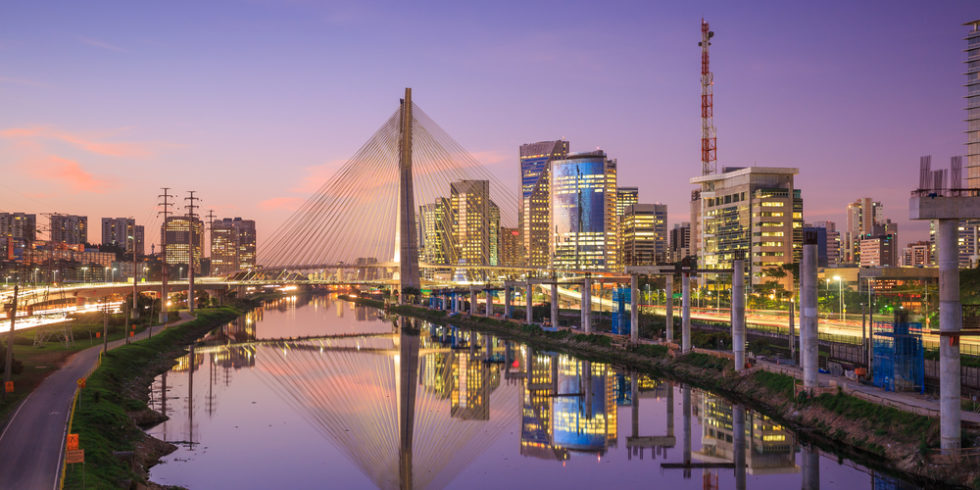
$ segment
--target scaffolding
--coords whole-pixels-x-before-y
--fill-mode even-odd
[[[894,323],[876,322],[873,327],[873,359],[872,368],[874,385],[889,391],[915,391],[924,392],[924,351],[922,343],[922,328],[920,323],[909,323],[905,312],[897,312]]]
[[[630,288],[615,288],[612,294],[613,307],[611,315],[611,329],[613,334],[629,335],[631,326],[630,312],[628,311],[626,306],[631,297],[631,292]]]

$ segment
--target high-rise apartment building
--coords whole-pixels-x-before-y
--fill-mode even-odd
[[[490,246],[494,235],[499,236],[499,232],[492,229],[495,204],[490,200],[489,180],[463,180],[451,183],[450,207],[455,239],[456,255],[459,264],[474,265],[491,265],[495,246]],[[496,226],[499,226],[499,211],[498,209]]]
[[[860,263],[860,240],[867,235],[874,235],[882,229],[876,229],[876,225],[880,225],[881,217],[881,203],[865,196],[847,205],[847,228],[844,234],[844,245],[843,262],[853,264]]]
[[[842,242],[841,233],[836,228],[836,224],[831,221],[826,221],[821,223],[817,223],[817,226],[822,226],[826,231],[827,266],[834,267],[841,265],[841,260]]]
[[[623,264],[624,258],[624,253],[623,248],[624,244],[623,227],[623,218],[626,208],[630,206],[638,203],[638,187],[617,187],[616,214],[618,225],[616,237],[618,250],[618,262]]]
[[[634,204],[626,207],[621,218],[622,242],[621,255],[623,265],[630,266],[666,264],[667,246],[667,206],[663,204]]]
[[[190,261],[191,250],[193,250],[195,271],[200,271],[200,261],[202,257],[203,247],[204,226],[202,221],[198,218],[190,219],[186,216],[170,216],[161,227],[161,233],[166,245],[166,262],[172,267],[184,266],[185,274],[187,265]]]
[[[721,173],[694,177],[689,181],[700,186],[700,245],[698,249],[698,267],[704,270],[731,270],[733,260],[742,256],[751,263],[750,286],[761,282],[767,268],[797,262],[802,249],[802,199],[800,191],[794,187],[794,177],[799,171],[795,168],[769,167],[755,167],[735,168],[723,168]]]
[[[0,218],[0,259],[11,260],[21,256],[24,249],[36,240],[36,215],[21,212],[13,213],[1,212]]]
[[[618,229],[616,217],[617,163],[601,151],[570,155],[566,158],[550,161],[550,196],[551,207],[549,228],[553,233],[550,242],[550,249],[555,267],[564,269],[611,270],[617,267],[617,243],[616,236]]]
[[[523,267],[525,264],[525,253],[519,228],[500,227],[501,241],[501,248],[500,265],[508,267]]]
[[[868,267],[897,266],[897,241],[894,235],[887,234],[885,235],[870,235],[866,236],[860,240],[860,267]]]
[[[500,209],[491,199],[489,202],[489,226],[488,230],[489,236],[489,265],[494,266],[500,265],[501,234],[500,229]]]
[[[434,202],[421,205],[418,220],[420,242],[419,251],[421,262],[434,265],[455,265],[456,263],[453,228],[450,202],[448,198],[438,197]]]
[[[567,157],[569,150],[569,141],[555,140],[520,145],[520,159],[522,182],[522,194],[519,212],[519,227],[522,235],[523,245],[527,255],[526,262],[529,267],[547,267],[550,262],[549,242],[553,231],[549,229],[550,213],[549,169],[551,160]]]
[[[52,242],[62,242],[68,244],[84,244],[88,242],[87,216],[56,214],[50,215],[50,238]]]
[[[966,164],[967,174],[966,186],[973,189],[980,188],[980,19],[965,23],[970,29],[965,39],[967,44],[966,49],[966,76],[967,102],[966,106],[967,116]]]
[[[691,226],[690,222],[684,222],[680,223],[675,223],[670,231],[669,244],[669,260],[673,262],[677,262],[681,260],[685,257],[691,254],[690,244],[691,240]]]
[[[908,267],[928,267],[933,264],[932,245],[930,241],[918,241],[907,244],[903,251],[900,265]]]
[[[111,218],[103,217],[101,220],[101,243],[104,245],[111,244],[116,245],[122,248],[128,253],[132,253],[135,244],[137,257],[145,254],[144,235],[145,233],[143,225],[136,225],[134,218]]]
[[[210,257],[211,258],[211,275],[225,275],[255,268],[256,242],[255,224],[253,220],[244,220],[238,216],[233,219],[227,218],[215,221],[211,225]]]

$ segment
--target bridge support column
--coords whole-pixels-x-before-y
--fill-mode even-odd
[[[552,283],[550,288],[551,294],[551,321],[552,327],[559,327],[559,313],[558,292],[558,288],[557,283]]]
[[[685,270],[682,274],[682,353],[690,352],[691,348],[691,342],[690,303],[690,273]]]
[[[504,290],[504,319],[510,319],[512,315],[511,304],[511,287],[505,283]]]
[[[961,430],[960,398],[961,379],[959,336],[962,324],[962,308],[960,300],[960,291],[958,261],[958,221],[950,219],[937,220],[936,233],[939,273],[940,319],[940,418],[941,448],[944,452],[960,448]]]
[[[691,387],[685,385],[682,389],[682,409],[683,423],[682,427],[683,435],[683,461],[685,465],[683,478],[687,479],[691,477],[691,471],[690,467],[692,452],[692,428],[691,424],[692,420],[691,391]]]
[[[734,356],[736,372],[742,372],[745,368],[745,304],[744,271],[743,260],[733,260],[731,300],[732,345]]]
[[[819,451],[814,445],[810,444],[803,447],[802,470],[802,483],[801,488],[804,490],[820,490],[819,465]]]
[[[486,307],[485,311],[488,318],[493,316],[493,291],[489,289],[485,289],[486,297]]]
[[[801,275],[800,281],[801,321],[800,327],[801,345],[801,362],[803,369],[803,383],[805,389],[809,390],[818,387],[818,329],[817,306],[817,251],[816,234],[805,233],[802,257],[802,261],[800,265]]]
[[[630,336],[631,342],[635,344],[638,343],[639,327],[639,307],[638,303],[639,299],[638,282],[638,278],[636,274],[632,274],[630,279],[631,303],[631,313]]]
[[[581,295],[581,321],[583,332],[590,335],[592,330],[591,323],[591,290],[592,286],[591,282],[591,278],[587,275],[583,281],[583,285]]]
[[[533,324],[533,310],[532,285],[529,280],[526,285],[526,324]]]
[[[469,313],[472,317],[476,315],[477,307],[477,302],[478,296],[477,289],[471,286],[470,291],[469,297],[470,303]]]
[[[665,337],[667,342],[672,342],[674,333],[673,320],[673,274],[666,275],[665,296]]]
[[[735,486],[736,490],[745,490],[746,486],[746,439],[745,416],[745,409],[743,405],[739,404],[734,404],[733,409],[733,451],[734,455],[733,460],[735,468]]]

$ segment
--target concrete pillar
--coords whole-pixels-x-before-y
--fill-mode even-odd
[[[630,287],[631,295],[630,301],[631,303],[631,314],[630,318],[631,322],[630,329],[630,338],[632,343],[638,343],[639,325],[639,312],[638,305],[639,301],[638,284],[638,277],[634,273],[631,277]]]
[[[557,283],[552,283],[550,287],[551,295],[551,321],[552,327],[559,327],[559,311],[558,288]]]
[[[691,421],[691,389],[689,385],[682,388],[682,393],[683,437],[683,462],[685,466],[683,477],[688,480],[691,476],[691,468],[690,470],[692,444]]]
[[[665,288],[666,292],[665,313],[666,339],[667,342],[673,342],[673,274],[668,274],[666,277],[666,284]]]
[[[690,321],[690,274],[687,272],[682,272],[682,352],[686,353],[691,350]]]
[[[736,403],[733,407],[733,451],[734,455],[733,459],[735,470],[735,488],[738,490],[745,490],[746,486],[746,445],[745,410],[744,406]]]
[[[735,361],[735,372],[742,372],[745,367],[745,338],[746,334],[745,327],[745,300],[744,269],[743,260],[733,260],[731,300],[732,345]]]
[[[639,422],[639,402],[638,379],[638,374],[635,370],[630,373],[631,383],[631,423],[632,427],[631,434],[634,438],[639,436],[639,432],[638,428]]]
[[[940,417],[941,449],[945,451],[959,449],[961,433],[960,378],[960,359],[959,334],[962,324],[962,309],[960,301],[960,294],[958,260],[958,220],[938,220],[936,228],[936,238],[939,272],[940,322]]]
[[[504,318],[507,319],[511,318],[512,314],[511,305],[511,287],[505,283],[504,290]]]
[[[532,284],[529,280],[526,284],[526,291],[527,295],[526,300],[526,324],[533,324],[533,300],[532,296],[533,292],[532,288]]]
[[[796,362],[796,349],[795,316],[795,302],[791,302],[789,308],[789,336],[790,358],[795,365]]]
[[[668,387],[666,397],[666,408],[667,436],[672,437],[674,436],[674,391],[675,387],[672,381],[665,381]]]
[[[803,368],[804,388],[809,390],[818,386],[818,338],[817,295],[817,248],[815,232],[812,236],[805,236],[804,240],[802,261],[800,265],[801,275],[800,279],[801,287],[801,323],[800,327],[801,347],[801,363]]]
[[[592,285],[590,276],[586,276],[583,282],[581,308],[581,321],[583,332],[590,335],[592,330],[591,325],[591,289]]]
[[[819,450],[811,444],[803,447],[802,467],[802,483],[801,488],[804,490],[819,490],[820,486],[819,469]]]
[[[488,289],[485,290],[486,298],[486,306],[485,311],[487,317],[493,317],[493,291]]]
[[[476,288],[471,286],[470,289],[470,293],[469,298],[470,302],[469,309],[469,313],[472,317],[476,315],[477,307],[478,293]]]

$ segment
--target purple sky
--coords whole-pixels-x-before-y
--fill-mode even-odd
[[[963,23],[980,17],[980,6],[969,1],[753,2],[752,9],[733,2],[494,2],[480,7],[466,2],[334,2],[257,0],[213,2],[7,2],[0,10],[0,210],[87,214],[94,231],[101,216],[132,215],[143,224],[158,227],[154,206],[160,185],[199,191],[204,207],[220,215],[256,218],[261,241],[395,111],[403,88],[411,85],[416,102],[454,138],[518,191],[517,151],[521,143],[565,137],[577,152],[601,147],[620,162],[620,185],[639,185],[641,202],[667,202],[672,223],[687,220],[689,177],[699,172],[699,18],[705,16],[717,34],[712,49],[720,165],[799,166],[806,221],[835,220],[842,226],[846,203],[864,195],[883,201],[885,215],[900,223],[901,242],[927,238],[927,224],[908,222],[907,197],[917,182],[918,156],[932,153],[935,167],[964,152]]]

